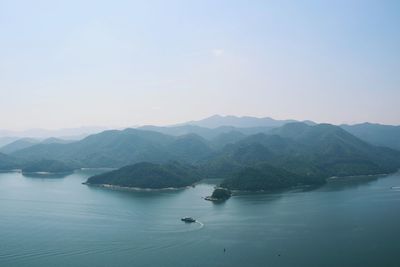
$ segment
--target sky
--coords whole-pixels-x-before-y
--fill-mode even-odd
[[[400,1],[339,0],[335,1],[201,0],[136,1],[44,0],[0,0],[0,128],[18,130],[33,128],[64,128],[96,125],[100,126],[119,127],[149,124],[164,125],[199,119],[215,114],[266,117],[285,119],[311,120],[336,124],[345,123],[371,122],[400,125]]]

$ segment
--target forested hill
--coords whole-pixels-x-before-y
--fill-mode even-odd
[[[337,126],[326,124],[311,125],[306,123],[293,122],[271,130],[267,133],[261,133],[249,135],[233,131],[226,133],[222,133],[211,139],[206,139],[193,133],[179,136],[174,136],[152,131],[136,129],[131,129],[108,131],[89,136],[81,141],[65,144],[56,143],[48,144],[38,144],[15,152],[11,154],[13,158],[30,162],[41,160],[52,160],[76,167],[112,167],[117,168],[141,162],[148,162],[156,164],[176,161],[197,166],[203,178],[211,177],[220,178],[232,178],[246,168],[254,168],[260,172],[259,166],[263,164],[272,168],[288,172],[294,176],[301,177],[303,183],[319,183],[318,179],[323,180],[332,176],[342,176],[387,173],[396,171],[400,166],[400,151],[374,146],[358,138]]]
[[[164,164],[158,164],[143,162],[127,166],[116,170],[91,177],[87,180],[86,184],[93,185],[109,185],[125,187],[156,189],[173,188],[180,188],[191,185],[201,179],[197,169],[192,166],[176,162],[172,162]]]
[[[1,153],[0,154],[0,171],[6,171],[20,168],[22,166],[23,162],[23,161],[17,158]]]
[[[245,178],[257,173],[270,179],[266,172],[259,169],[260,163],[271,167],[269,173],[276,173],[277,180],[279,176],[275,169],[282,169],[292,174],[297,180],[293,184],[304,184],[304,180],[310,183],[318,183],[332,176],[342,176],[376,174],[388,173],[397,171],[400,166],[400,152],[386,148],[373,146],[353,136],[339,127],[326,124],[311,126],[299,123],[293,123],[279,128],[270,135],[260,134],[250,136],[232,145],[228,145],[202,166],[207,176],[232,179],[235,177],[235,183],[224,183],[228,184],[239,184],[237,180],[242,180],[246,183],[251,180]],[[281,184],[290,184],[290,181],[286,181]],[[253,169],[246,169],[248,167]]]

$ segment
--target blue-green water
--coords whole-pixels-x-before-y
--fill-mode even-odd
[[[80,184],[94,172],[82,171],[62,178],[46,179],[26,177],[19,173],[0,173],[0,266],[199,266],[396,266],[400,266],[400,190],[392,187],[400,185],[400,174],[377,179],[357,179],[333,182],[315,190],[234,196],[223,204],[216,205],[201,198],[211,193],[213,185],[205,183],[185,190],[157,192],[124,192],[90,187]],[[202,223],[186,224],[180,221],[181,216],[193,216]]]

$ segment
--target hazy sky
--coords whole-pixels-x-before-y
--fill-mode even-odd
[[[113,1],[56,0],[40,1],[0,0],[0,128],[21,129],[36,127],[52,128],[73,127],[85,125],[126,126],[141,124],[167,124],[202,118],[213,114],[267,116],[279,119],[311,119],[319,122],[348,123],[365,121],[400,124],[400,1],[349,1],[273,1],[261,0],[226,1],[212,0]]]

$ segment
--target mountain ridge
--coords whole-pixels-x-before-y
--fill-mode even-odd
[[[231,126],[243,128],[268,126],[266,127],[278,127],[283,125],[287,123],[296,122],[296,120],[276,120],[269,117],[263,117],[261,118],[249,116],[238,116],[230,115],[224,116],[216,114],[206,118],[199,120],[195,121],[191,121],[175,125],[173,126],[191,125],[204,127],[211,128],[215,128],[223,126]],[[315,124],[314,122],[310,121],[303,121],[310,124]]]

